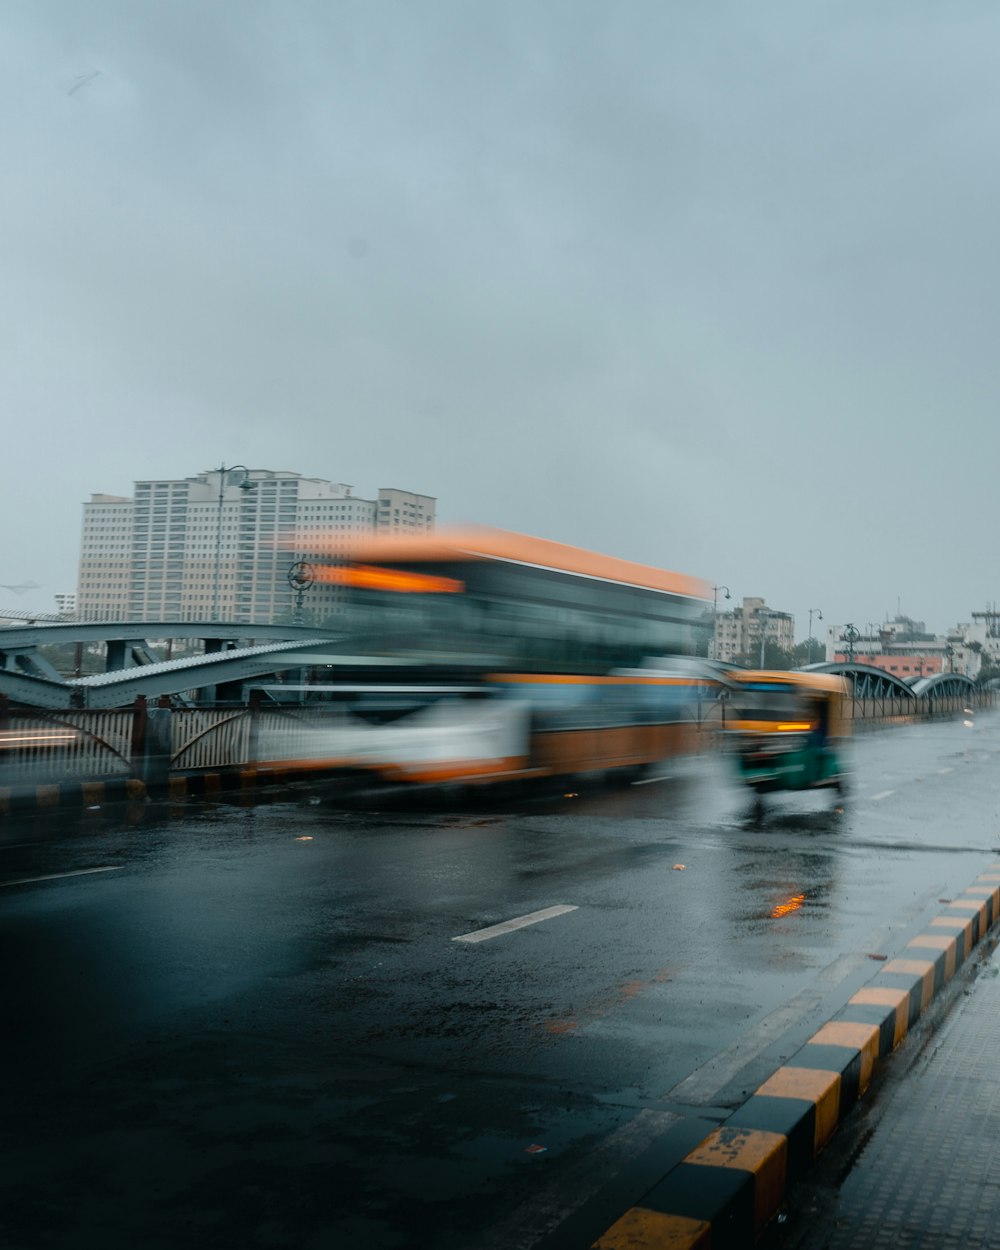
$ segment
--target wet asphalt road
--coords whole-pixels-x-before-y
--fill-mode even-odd
[[[4,1247],[400,1247],[469,1248],[585,1245],[655,1178],[658,1139],[681,1116],[721,1117],[831,1015],[939,906],[969,883],[1000,846],[1000,716],[983,716],[856,738],[852,793],[840,812],[829,794],[779,797],[759,821],[714,756],[685,765],[670,780],[608,792],[582,790],[451,810],[349,811],[316,791],[248,807],[197,805],[10,819],[0,828],[4,1133],[0,1227]],[[575,909],[475,944],[456,936],[556,905]]]

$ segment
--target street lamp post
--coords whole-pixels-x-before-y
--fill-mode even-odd
[[[867,622],[867,650],[869,662],[875,653],[876,633],[876,622]],[[879,646],[879,654],[881,654],[881,649]]]
[[[760,633],[760,657],[759,668],[764,669],[766,633],[766,624],[769,614],[764,608],[759,609]]]
[[[717,585],[713,587],[713,623],[712,658],[717,660],[717,608],[718,594],[720,590],[725,591],[725,599],[730,601],[731,595],[729,587],[725,585]]]
[[[848,623],[845,627],[843,638],[848,644],[848,662],[853,665],[854,659],[854,650],[855,644],[860,637],[860,633],[852,623]]]
[[[817,608],[808,608],[809,624],[809,630],[807,646],[807,664],[812,664],[812,652],[813,630],[812,626],[813,616],[816,615],[817,619],[823,621],[823,616],[821,610]]]
[[[221,569],[222,524],[224,503],[224,493],[228,475],[241,470],[244,476],[236,483],[241,491],[246,492],[255,488],[256,484],[249,479],[250,470],[245,465],[235,465],[228,468],[223,463],[217,470],[219,478],[215,559],[212,607],[212,621],[218,620],[218,611]]]
[[[295,609],[293,623],[299,627],[303,622],[303,600],[305,591],[311,587],[315,581],[315,570],[313,565],[305,561],[299,561],[292,565],[287,574],[287,580],[295,592]]]

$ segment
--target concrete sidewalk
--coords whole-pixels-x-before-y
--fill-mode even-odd
[[[1000,955],[994,930],[967,969],[891,1062],[870,1097],[857,1107],[808,1179],[788,1193],[788,1216],[764,1239],[768,1250],[851,1250],[855,1247],[905,1247],[914,1250],[1000,1250]]]

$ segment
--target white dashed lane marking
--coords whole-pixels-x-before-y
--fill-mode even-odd
[[[453,941],[473,943],[484,941],[577,909],[576,905],[555,905],[495,925],[452,938]]]
[[[0,883],[4,886],[14,886],[46,881],[57,880],[71,877],[119,870],[123,865],[106,866],[84,869],[15,880]]]

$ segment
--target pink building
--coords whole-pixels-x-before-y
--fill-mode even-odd
[[[854,662],[878,668],[899,677],[904,680],[913,677],[930,676],[944,671],[944,658],[941,654],[924,655],[880,654],[870,655],[855,651]],[[847,651],[838,651],[835,655],[835,663],[848,662]]]

